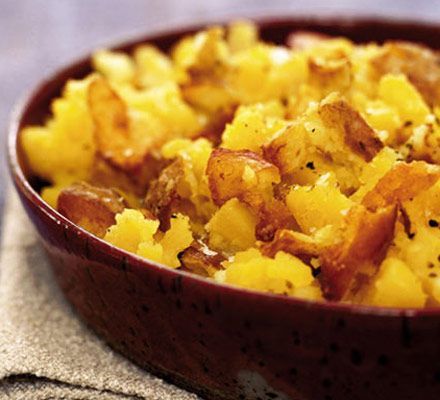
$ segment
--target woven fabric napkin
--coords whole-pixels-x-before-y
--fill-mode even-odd
[[[31,225],[27,219],[15,194],[10,194],[3,214],[0,255],[0,399],[100,399],[196,400],[198,397],[173,386],[143,371],[110,349],[80,322],[64,299],[53,278],[41,246]]]

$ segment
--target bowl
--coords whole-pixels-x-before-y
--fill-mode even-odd
[[[328,400],[355,399],[440,399],[440,308],[422,309],[390,309],[321,302],[313,302],[222,285],[189,273],[164,267],[114,247],[75,225],[45,203],[38,194],[38,182],[26,169],[18,140],[21,128],[28,124],[41,122],[48,113],[50,101],[57,96],[67,79],[84,77],[91,69],[90,58],[86,57],[60,70],[38,85],[18,107],[10,123],[8,142],[9,167],[17,190],[26,211],[35,226],[63,292],[81,318],[113,348],[140,366],[180,386],[195,392],[208,399]],[[264,39],[281,44],[292,30],[311,30],[350,37],[356,41],[402,39],[418,41],[433,47],[440,46],[440,26],[411,22],[403,22],[374,19],[337,19],[273,18],[258,21]],[[112,48],[128,51],[138,44],[149,41],[166,50],[181,36],[201,28],[197,27],[175,29],[137,39]]]

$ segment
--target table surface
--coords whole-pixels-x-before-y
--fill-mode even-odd
[[[380,0],[371,0],[367,2],[315,0],[296,1],[287,0],[192,0],[0,0],[0,124],[3,124],[0,130],[0,221],[0,238],[2,229],[2,211],[9,179],[6,170],[4,148],[8,118],[14,104],[24,92],[52,70],[68,62],[79,54],[86,52],[120,37],[130,36],[181,23],[215,20],[227,16],[276,15],[302,14],[311,15],[378,15],[396,18],[407,18],[440,22],[440,0],[398,0],[391,2]]]

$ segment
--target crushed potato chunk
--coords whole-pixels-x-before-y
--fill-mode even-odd
[[[423,307],[426,301],[427,296],[423,291],[421,282],[410,268],[402,261],[391,257],[390,257],[385,260],[381,266],[378,274],[374,279],[369,299],[369,303],[373,305],[392,307]]]
[[[226,270],[216,274],[216,279],[220,280],[226,283],[232,283],[241,286],[253,289],[269,291],[280,294],[293,294],[297,288],[302,288],[310,285],[313,281],[313,277],[310,268],[297,258],[289,254],[282,252],[278,252],[274,259],[263,256],[256,248],[250,248],[244,252],[236,254],[234,260],[225,263]]]
[[[159,224],[159,220],[146,218],[141,211],[126,208],[122,213],[116,215],[116,224],[110,227],[104,237],[105,240],[114,245],[128,251],[175,268],[179,266],[178,254],[192,244],[193,238],[189,223],[188,217],[178,213],[172,220],[170,227],[161,238],[157,238]],[[130,235],[129,240],[126,240],[128,235]]]

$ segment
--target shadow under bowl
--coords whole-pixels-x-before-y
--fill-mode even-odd
[[[209,399],[303,399],[307,400],[376,399],[440,399],[440,309],[425,309],[421,310],[372,308],[330,303],[316,303],[221,285],[183,271],[170,269],[115,248],[73,224],[45,203],[39,196],[35,180],[26,168],[18,140],[21,128],[32,123],[41,123],[48,114],[51,100],[58,96],[67,79],[83,77],[91,71],[90,58],[86,57],[57,72],[38,85],[18,108],[10,124],[8,153],[10,170],[17,190],[26,211],[36,228],[50,260],[60,286],[73,307],[86,323],[112,347],[142,367]],[[440,46],[440,29],[438,25],[370,19],[309,19],[297,18],[259,20],[262,38],[282,44],[290,31],[304,29],[345,36],[359,42],[401,39],[418,41],[433,47]],[[129,51],[139,43],[150,42],[165,50],[181,36],[197,30],[200,26],[187,29],[175,29],[141,38],[112,48]]]

